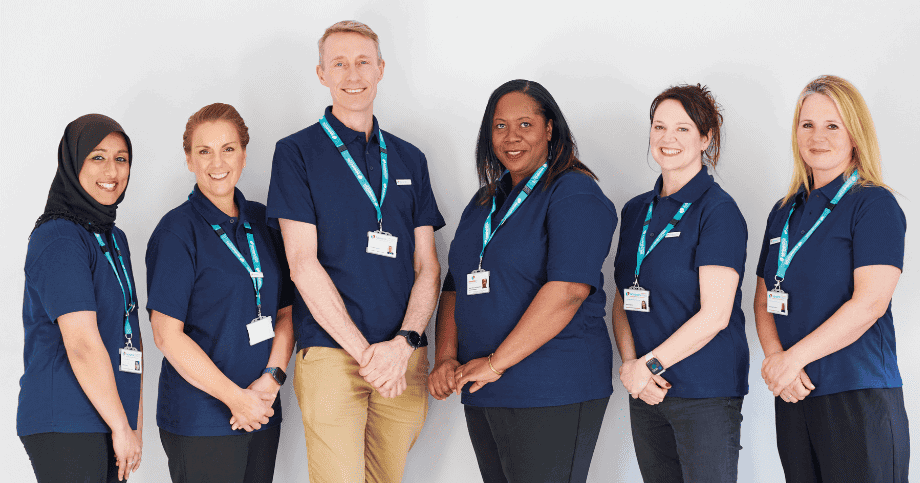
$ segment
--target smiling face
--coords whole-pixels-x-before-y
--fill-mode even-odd
[[[796,130],[798,149],[805,164],[811,169],[817,183],[819,179],[829,180],[841,175],[848,167],[852,159],[852,151],[855,144],[852,140],[832,99],[823,94],[810,94],[803,102]]]
[[[518,92],[511,92],[501,97],[496,106],[492,124],[492,148],[501,164],[510,171],[514,183],[516,184],[537,170],[547,160],[549,143],[552,135],[552,122],[545,119],[538,105],[529,95]]]
[[[710,135],[702,136],[693,120],[688,116],[681,103],[674,99],[666,99],[657,106],[650,129],[649,138],[649,147],[654,158],[661,168],[662,172],[670,171],[674,173],[687,172],[698,172],[702,167],[702,152],[708,148],[710,141]]]
[[[115,203],[125,190],[130,172],[129,153],[124,137],[118,132],[111,132],[89,154],[84,161],[79,176],[79,181],[82,188],[101,204],[108,206]]]
[[[226,121],[204,122],[194,129],[192,136],[190,153],[186,153],[188,169],[195,174],[198,187],[204,195],[217,205],[222,206],[217,200],[232,200],[234,195],[234,189],[246,164],[246,151],[241,145],[238,132],[234,125]]]
[[[342,32],[333,34],[326,38],[323,48],[322,65],[317,66],[317,74],[322,85],[329,87],[332,97],[334,112],[343,111],[353,113],[372,114],[373,102],[376,96],[378,82],[382,79],[385,63],[378,59],[376,46],[373,40],[355,32]]]

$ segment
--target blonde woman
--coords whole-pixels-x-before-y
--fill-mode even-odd
[[[890,301],[903,267],[906,219],[890,189],[882,182],[879,149],[872,119],[864,100],[854,85],[836,76],[822,76],[808,84],[799,97],[795,112],[792,139],[794,174],[788,193],[770,212],[757,271],[758,281],[754,307],[758,334],[766,356],[762,368],[762,376],[775,397],[777,443],[787,482],[835,481],[908,482],[909,434],[895,347],[895,333]]]

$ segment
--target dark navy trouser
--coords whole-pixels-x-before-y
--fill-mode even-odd
[[[872,483],[907,483],[910,451],[908,424],[902,389],[898,388],[864,389],[807,398],[796,403],[788,403],[777,397],[775,403],[777,444],[787,483],[824,483],[849,482]]]
[[[630,416],[633,439],[642,478],[647,483],[705,482],[710,483],[737,482],[740,436],[742,397],[703,398],[699,399],[667,397],[659,405],[649,405],[640,399],[630,399]]]
[[[560,406],[528,408],[477,407],[465,405],[464,409],[469,432],[484,483],[582,483],[586,481],[589,469],[609,398],[609,397]]]

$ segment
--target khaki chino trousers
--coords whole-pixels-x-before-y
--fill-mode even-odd
[[[420,434],[428,409],[427,377],[428,369],[427,348],[417,349],[410,357],[406,375],[407,389],[397,398],[384,398],[359,375],[359,365],[345,350],[325,347],[310,347],[299,351],[296,359],[294,387],[302,413],[307,450],[310,483],[395,483],[401,481],[408,453]]]

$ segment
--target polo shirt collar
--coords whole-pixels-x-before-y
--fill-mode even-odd
[[[677,192],[668,197],[680,203],[693,203],[703,196],[714,183],[714,178],[708,172],[707,168],[704,166],[694,177]],[[654,188],[649,197],[648,201],[659,200],[664,178],[660,175],[657,180]]]
[[[823,194],[828,200],[832,200],[842,186],[845,182],[847,178],[847,173],[843,173],[842,175],[836,178],[829,183],[823,187],[817,190]]]
[[[324,115],[327,120],[341,140],[346,145],[358,139],[363,143],[365,142],[365,133],[360,131],[356,131],[346,126],[332,114],[332,106],[328,106],[325,111]],[[373,122],[370,140],[378,139],[379,133],[379,125],[375,115],[373,118]]]
[[[215,225],[219,225],[228,221],[231,217],[218,208],[202,193],[196,183],[193,192],[189,195],[189,200],[192,206],[198,213],[202,215],[208,224]],[[238,188],[235,188],[234,198],[239,211],[239,220],[241,225],[245,221],[244,210],[246,201],[242,193]]]

